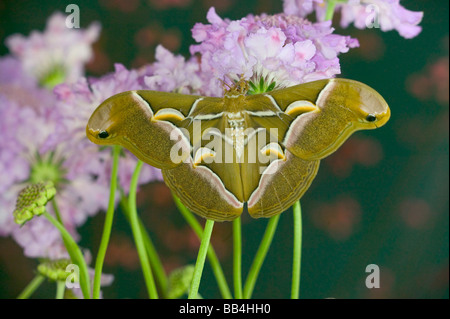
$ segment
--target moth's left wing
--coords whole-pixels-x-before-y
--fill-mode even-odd
[[[91,141],[100,145],[121,145],[129,150],[142,161],[158,168],[171,168],[175,167],[185,160],[190,152],[190,142],[187,136],[180,129],[180,125],[187,117],[191,109],[202,101],[203,97],[172,93],[142,90],[124,92],[113,96],[102,103],[94,112],[88,122],[86,130],[86,134]],[[175,155],[174,150],[179,150]]]

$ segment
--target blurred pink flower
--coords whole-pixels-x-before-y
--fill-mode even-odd
[[[283,10],[285,14],[290,15],[296,15],[301,17],[305,17],[314,11],[315,7],[315,5],[320,4],[324,6],[325,5],[323,1],[324,0],[284,0],[283,3]]]
[[[49,20],[45,33],[33,32],[29,39],[19,36],[10,37],[9,44],[17,57],[0,58],[0,133],[2,137],[0,141],[0,235],[4,236],[11,235],[24,249],[25,256],[57,259],[67,255],[58,230],[43,218],[35,218],[22,227],[13,223],[13,212],[17,195],[26,184],[49,180],[53,181],[57,189],[56,199],[65,228],[78,240],[76,229],[85,222],[88,217],[106,209],[109,195],[109,183],[111,167],[111,152],[109,148],[103,149],[88,141],[85,135],[85,126],[90,116],[97,106],[107,98],[117,93],[133,89],[142,89],[143,77],[136,71],[128,71],[121,65],[116,65],[116,71],[97,79],[88,80],[80,76],[90,51],[90,44],[98,35],[98,27],[94,25],[87,31],[65,29],[63,15],[55,14]],[[60,84],[54,89],[54,93],[39,86],[38,82],[42,80],[31,70],[42,62],[42,55],[57,63],[64,62],[71,83]],[[127,193],[132,173],[136,164],[136,158],[125,150],[125,155],[120,159],[119,180],[122,189]],[[145,165],[140,176],[140,184],[162,179],[160,171]],[[53,213],[52,205],[47,205],[48,212]]]
[[[100,31],[100,25],[95,23],[85,30],[67,28],[65,22],[67,17],[61,13],[57,12],[48,19],[46,28],[44,32],[34,31],[28,37],[18,34],[12,35],[6,39],[6,44],[12,54],[21,61],[24,71],[36,79],[36,81],[42,84],[51,87],[55,84],[65,81],[73,82],[84,74],[84,66],[92,57],[92,50],[91,45],[98,39]]]
[[[203,84],[199,75],[199,64],[196,58],[194,57],[187,61],[181,56],[176,56],[161,45],[158,45],[155,54],[156,62],[149,66],[147,70],[150,75],[144,77],[144,81],[147,89],[161,91],[182,93],[187,94],[198,93]]]
[[[336,2],[335,11],[341,11],[341,26],[345,28],[353,23],[356,28],[361,29],[379,27],[383,31],[397,30],[402,37],[409,39],[415,37],[421,32],[422,28],[418,25],[421,21],[423,16],[423,12],[417,12],[408,10],[400,5],[400,0],[349,0],[346,2]],[[319,0],[284,0],[284,13],[296,15],[303,17],[316,10],[317,21],[324,21],[327,4]]]
[[[378,22],[381,29],[383,31],[397,30],[402,37],[409,39],[415,37],[421,32],[422,28],[418,25],[421,21],[423,16],[423,12],[416,12],[408,10],[400,5],[400,0],[352,0],[345,4],[339,4],[338,6],[341,10],[341,27],[348,27],[352,22],[356,28],[361,29],[367,28],[369,24]]]

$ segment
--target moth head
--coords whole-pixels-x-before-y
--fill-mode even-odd
[[[107,100],[100,105],[94,112],[91,116],[88,122],[86,129],[86,134],[90,141],[96,144],[101,145],[110,145],[117,144],[116,140],[119,135],[120,131],[120,125],[121,117],[117,115],[119,115],[117,103],[114,97]]]
[[[378,128],[382,126],[389,120],[390,116],[390,111],[389,106],[388,108],[386,104],[386,109],[379,111],[372,111],[369,113],[365,112],[361,112],[357,120],[358,121],[358,125],[360,129],[373,129]]]
[[[390,119],[390,110],[388,105],[382,96],[372,88],[360,82],[346,79],[338,79],[340,80],[335,82],[335,88],[336,92],[343,93],[342,96],[344,96],[343,103],[339,103],[349,110],[351,114],[352,121],[357,129],[374,129],[382,126]]]

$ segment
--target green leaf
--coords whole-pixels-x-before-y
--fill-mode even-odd
[[[266,90],[266,92],[270,92],[271,91],[275,88],[276,84],[276,82],[272,82],[268,87]]]

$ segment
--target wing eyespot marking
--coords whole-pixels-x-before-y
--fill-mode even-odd
[[[194,168],[201,164],[203,162],[208,164],[212,163],[216,155],[216,152],[206,147],[200,147],[196,152],[194,158],[193,164]]]
[[[310,112],[318,110],[317,106],[311,102],[309,101],[303,100],[299,100],[293,102],[286,108],[285,113],[291,116],[295,117],[304,113]]]
[[[285,154],[283,150],[279,144],[275,142],[272,142],[268,144],[261,148],[260,153],[266,156],[271,156],[275,155],[277,159],[281,159],[284,160],[285,158]]]
[[[183,114],[179,111],[171,108],[163,108],[165,109],[161,109],[152,117],[152,121],[183,121],[185,118]]]

